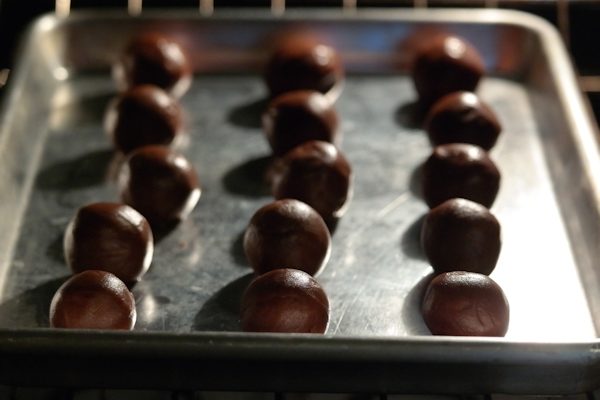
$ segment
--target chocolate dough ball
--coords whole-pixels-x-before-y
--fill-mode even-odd
[[[310,90],[327,93],[343,79],[344,71],[342,63],[335,49],[322,43],[316,38],[310,35],[302,34],[292,34],[284,38],[277,43],[266,66],[265,73],[265,81],[272,98],[286,92],[300,90]]]
[[[324,221],[316,211],[304,203],[294,199],[284,199],[275,201],[260,208],[251,219],[244,236],[243,245],[248,262],[259,275],[275,269],[284,268],[292,268],[301,270],[311,275],[315,275],[327,262],[330,254],[331,239],[328,229]]]
[[[105,124],[106,131],[112,139],[114,145],[117,149],[126,154],[135,149],[147,145],[169,145],[177,138],[182,129],[182,111],[179,103],[160,88],[150,85],[141,85],[133,88],[123,93],[109,104],[106,115]]]
[[[435,35],[427,44],[422,46],[416,55],[412,69],[412,76],[421,104],[428,107],[438,99],[447,94],[458,91],[474,91],[484,73],[484,65],[481,57],[475,48],[459,37],[448,35]]]
[[[489,275],[495,267],[499,256],[501,246],[500,229],[500,224],[487,208],[477,203],[464,199],[451,199],[432,209],[426,216],[423,223],[421,234],[421,243],[425,254],[436,273],[461,270]]]
[[[150,84],[160,87],[175,97],[181,97],[189,88],[191,81],[192,70],[180,45],[171,38],[156,32],[146,32],[134,37],[125,48],[122,55],[114,67],[113,74],[120,90],[126,90],[139,85]]]
[[[500,286],[487,276],[473,272],[455,271],[440,274],[433,279],[428,286],[422,304],[422,312],[424,320],[433,335],[469,336],[504,336],[508,330],[509,318],[509,304]]]
[[[264,132],[273,151],[276,156],[281,156],[295,147],[310,140],[318,140],[338,144],[341,138],[338,130],[339,122],[336,110],[331,102],[320,93],[312,91],[296,91],[283,94],[270,102],[262,118]]]
[[[65,259],[74,273],[95,269],[99,269],[112,273],[127,284],[135,283],[143,276],[148,269],[152,260],[153,250],[153,238],[150,226],[145,218],[130,206],[114,203],[93,203],[79,209],[69,224],[65,233],[64,240]]]
[[[137,210],[152,224],[165,224],[185,219],[193,209],[199,200],[201,192],[197,176],[193,167],[185,157],[164,146],[146,146],[133,151],[123,166],[121,176],[122,198],[124,202]]]
[[[308,333],[324,333],[327,328],[329,317],[329,304],[328,299],[324,291],[317,281],[305,272],[293,269],[276,269],[254,279],[250,284],[243,295],[241,307],[241,324],[244,331],[253,332]]]
[[[475,94],[470,92],[454,92],[443,97],[434,104],[426,119],[425,128],[433,145],[452,143],[468,143],[476,145],[486,150],[490,150],[494,146],[501,131],[501,126],[493,110]]]
[[[74,275],[61,286],[55,294],[51,303],[49,316],[51,326],[57,328],[90,329],[110,329],[129,330],[133,329],[136,319],[136,313],[134,297],[123,282],[111,273],[98,270],[89,270]]]
[[[500,172],[494,163],[483,149],[474,145],[458,143],[437,146],[424,165],[422,178],[424,199],[430,208],[434,207],[451,198],[463,198],[477,202],[489,208],[494,202],[500,187]]]
[[[320,141],[310,141],[298,146],[289,152],[276,163],[272,184],[272,195],[277,199],[291,198],[299,200],[307,204],[317,211],[326,220],[340,216],[350,195],[351,185],[351,169],[350,165],[342,153],[332,144]]]

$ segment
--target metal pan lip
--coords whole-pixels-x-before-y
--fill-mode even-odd
[[[287,9],[284,14],[275,15],[266,8],[251,8],[237,7],[235,8],[217,8],[211,16],[205,16],[194,12],[190,9],[178,8],[152,9],[144,9],[143,13],[134,17],[128,15],[124,8],[90,8],[74,10],[66,17],[59,16],[52,12],[45,13],[36,18],[30,26],[35,27],[41,24],[45,30],[52,30],[58,25],[63,23],[87,21],[91,19],[126,19],[142,21],[149,19],[174,20],[244,20],[277,21],[300,20],[308,21],[331,20],[359,21],[363,22],[372,21],[391,21],[437,23],[506,24],[521,26],[528,29],[547,32],[552,30],[553,36],[558,35],[557,31],[550,23],[538,16],[522,11],[506,9],[460,8],[461,9],[440,7],[428,8],[385,9],[370,7],[362,7],[351,12],[340,7],[318,8],[312,7]]]
[[[85,360],[86,369],[94,370],[94,360],[118,362],[121,370],[125,371],[140,362],[153,364],[160,371],[162,363],[171,367],[170,373],[180,374],[177,382],[184,387],[190,386],[189,366],[217,361],[229,365],[245,365],[249,363],[259,363],[255,368],[265,368],[265,364],[279,366],[278,374],[285,377],[285,366],[295,369],[307,364],[317,366],[324,375],[319,382],[294,382],[283,390],[340,391],[339,385],[340,373],[332,369],[342,366],[353,369],[367,368],[385,376],[389,373],[405,373],[404,377],[387,377],[388,381],[369,381],[351,382],[352,387],[360,391],[414,391],[413,382],[418,382],[418,393],[441,394],[471,392],[475,393],[494,392],[521,394],[565,394],[589,392],[600,386],[596,372],[600,362],[598,355],[599,341],[577,341],[561,343],[523,342],[494,338],[433,337],[405,338],[382,337],[378,338],[342,337],[331,337],[307,334],[253,334],[210,332],[178,334],[174,335],[163,332],[128,332],[57,330],[43,328],[35,330],[0,330],[0,353],[11,359]],[[282,389],[269,382],[236,383],[232,374],[230,383],[236,390],[267,391]],[[463,381],[449,384],[444,377],[445,368],[463,370],[480,371],[465,377]],[[197,387],[221,390],[230,388],[204,382]],[[154,389],[174,384],[167,379],[168,383],[156,381],[150,384]],[[141,378],[134,373],[137,386]],[[513,367],[521,372],[508,373]],[[515,379],[513,374],[519,374],[521,381]],[[113,380],[105,377],[104,385]],[[478,373],[485,382],[479,382]],[[423,388],[423,379],[429,383]],[[489,382],[490,373],[494,380]]]
[[[370,21],[391,23],[395,22],[410,23],[452,23],[476,25],[500,24],[520,27],[535,33],[552,62],[550,65],[552,77],[561,77],[554,80],[560,102],[572,132],[576,132],[575,139],[577,155],[583,160],[589,182],[600,182],[600,147],[595,137],[595,124],[587,112],[588,108],[582,94],[578,89],[577,80],[569,58],[556,29],[548,22],[539,17],[521,11],[492,9],[413,9],[387,10],[363,8],[351,13],[345,12],[341,9],[291,9],[281,16],[274,16],[267,10],[235,8],[219,10],[209,17],[179,9],[145,10],[141,16],[129,17],[123,9],[90,9],[73,11],[68,17],[59,17],[52,13],[48,13],[37,18],[30,26],[21,43],[20,51],[16,54],[19,62],[9,80],[6,95],[0,109],[0,127],[7,117],[7,106],[13,102],[18,94],[12,87],[18,87],[25,78],[25,71],[20,67],[27,63],[29,48],[25,45],[38,36],[60,28],[63,24],[80,23],[92,20],[118,20],[129,19],[143,23],[153,19],[185,21],[199,21],[204,20],[208,22],[241,20],[248,21],[341,21],[361,23]],[[600,208],[600,185],[596,185],[592,188],[595,207]],[[0,128],[0,138],[5,132]],[[5,142],[0,140],[0,147]]]
[[[174,333],[154,331],[116,331],[40,328],[30,329],[0,329],[0,353],[5,351],[43,354],[48,356],[75,353],[84,356],[152,355],[158,357],[170,357],[195,358],[209,354],[227,359],[251,359],[256,357],[274,360],[295,361],[316,359],[329,361],[368,362],[401,362],[410,360],[441,365],[448,362],[473,363],[491,362],[495,364],[524,362],[541,365],[550,362],[569,362],[582,367],[591,366],[600,362],[598,355],[600,340],[553,342],[519,341],[505,338],[441,336],[387,337],[332,336],[316,334],[293,334],[226,332],[206,332]]]

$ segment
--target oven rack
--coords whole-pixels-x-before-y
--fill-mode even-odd
[[[410,8],[460,7],[489,8],[508,8],[531,12],[553,23],[558,29],[566,45],[570,50],[575,65],[579,72],[579,81],[581,88],[588,96],[597,116],[600,114],[600,57],[596,56],[597,52],[594,38],[600,36],[600,28],[597,23],[600,19],[600,0],[594,0],[37,0],[24,8],[21,0],[0,0],[0,87],[6,83],[10,71],[12,50],[25,26],[38,15],[51,11],[62,17],[67,17],[72,9],[93,8],[122,8],[133,16],[139,16],[147,9],[166,7],[184,8],[207,17],[219,12],[220,8],[243,7],[258,7],[269,8],[275,16],[281,16],[289,9],[301,7],[317,7],[342,8],[345,12],[352,13],[360,8],[379,7]]]
[[[5,400],[600,400],[600,391],[578,395],[558,396],[525,396],[496,394],[474,395],[430,395],[408,394],[381,394],[363,393],[359,394],[341,393],[269,393],[241,392],[167,391],[127,390],[81,389],[76,390],[48,388],[0,388],[0,399]]]

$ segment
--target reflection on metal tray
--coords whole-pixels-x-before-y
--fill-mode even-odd
[[[67,19],[41,18],[28,36],[2,112],[0,194],[1,256],[0,345],[3,384],[70,384],[118,387],[157,387],[244,390],[317,390],[324,391],[569,393],[587,391],[600,384],[596,329],[600,326],[598,287],[600,280],[594,264],[598,257],[598,151],[589,119],[558,36],[546,23],[522,13],[492,11],[457,12],[424,10],[411,12],[363,12],[348,17],[338,13],[290,13],[280,19],[242,12],[206,19],[174,13],[134,19],[108,12],[74,15]],[[115,92],[108,69],[129,36],[138,29],[162,29],[178,37],[187,48],[197,72],[191,91],[183,99],[190,141],[183,150],[197,168],[205,191],[191,218],[157,242],[152,269],[134,289],[139,317],[135,333],[61,331],[46,329],[49,299],[68,273],[62,254],[62,232],[75,210],[84,203],[118,200],[117,188],[108,177],[117,162],[102,129],[103,111]],[[252,335],[238,332],[238,298],[251,276],[242,253],[240,237],[254,210],[271,199],[260,181],[269,151],[258,124],[266,93],[259,75],[268,39],[281,30],[299,26],[319,32],[341,52],[349,73],[337,105],[343,124],[343,148],[355,171],[354,195],[347,213],[335,229],[331,261],[318,277],[331,299],[331,321],[327,335]],[[409,37],[425,27],[443,29],[464,36],[483,53],[489,73],[479,93],[498,113],[505,130],[492,154],[503,174],[501,191],[493,210],[503,225],[503,250],[493,277],[504,288],[511,305],[511,325],[506,339],[430,337],[419,315],[419,296],[431,271],[420,250],[418,239],[420,222],[427,209],[418,194],[419,166],[432,150],[411,111],[414,94],[410,79],[397,68],[406,62],[404,45]]]

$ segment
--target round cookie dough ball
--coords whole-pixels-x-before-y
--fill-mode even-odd
[[[132,88],[123,93],[110,103],[107,110],[105,120],[105,128],[107,133],[111,138],[116,149],[126,154],[137,148],[147,145],[169,145],[177,139],[182,131],[182,111],[178,101],[156,86],[148,85],[140,85]]]
[[[424,219],[421,234],[421,244],[426,256],[436,273],[461,270],[489,275],[495,267],[501,250],[500,226],[499,222],[489,210],[480,204],[464,199],[450,199],[431,210]]]
[[[326,331],[329,319],[329,301],[324,291],[317,281],[305,272],[293,269],[277,269],[266,273],[254,279],[250,284],[243,295],[241,307],[241,323],[243,331],[252,332],[310,333],[322,333]]]
[[[260,208],[251,219],[244,235],[243,244],[247,260],[252,267],[259,275],[274,269],[285,268],[299,269],[311,275],[315,275],[327,262],[330,254],[331,240],[328,228],[319,214],[309,206],[302,202],[292,199],[285,199],[275,201]]]
[[[112,273],[127,284],[138,282],[146,272],[151,264],[153,253],[153,235],[149,224],[143,216],[128,205],[113,203],[92,203],[79,209],[67,227],[64,237],[64,245],[65,259],[75,274],[87,270],[95,270],[99,269]]]
[[[341,216],[351,195],[351,181],[352,173],[350,165],[342,153],[332,144],[320,141],[310,141],[298,146],[279,159],[274,168],[272,183],[272,195],[277,199],[291,198],[299,200],[309,205],[319,213],[325,221]]]
[[[422,315],[433,335],[472,336],[504,336],[508,330],[509,320],[509,304],[500,286],[488,276],[472,272],[457,271],[439,274],[428,285],[422,304]]]
[[[262,118],[263,129],[272,150],[275,156],[281,156],[300,144],[313,140],[323,141],[339,145],[341,138],[339,131],[339,121],[337,113],[332,103],[320,93],[312,91],[294,91],[278,96],[270,102]]]
[[[136,313],[134,297],[125,284],[111,273],[98,270],[87,270],[73,276],[64,283],[55,294],[52,300],[49,314],[51,326],[57,328],[88,329],[108,329],[129,330],[133,329],[136,319]]]
[[[139,85],[150,84],[160,87],[175,97],[181,97],[190,87],[192,75],[192,69],[180,45],[174,40],[168,36],[157,32],[143,32],[132,38],[125,48],[121,56],[113,68],[113,75],[119,89],[124,91]]]
[[[434,146],[450,143],[467,143],[476,145],[486,150],[490,150],[495,144],[502,130],[501,125],[493,110],[474,93],[461,91],[448,94],[434,103],[426,118],[425,127],[431,142]]]
[[[191,163],[182,155],[164,146],[146,146],[133,151],[124,164],[120,174],[121,193],[123,201],[141,213],[153,226],[167,224],[185,219],[194,208],[198,202],[201,192],[197,175]]]
[[[432,208],[452,198],[463,198],[477,202],[489,208],[495,201],[500,185],[501,175],[495,164],[484,150],[474,145],[459,143],[453,143],[437,146],[433,151],[431,155],[425,163],[422,170],[423,195],[425,202]]]
[[[271,97],[274,97],[286,92],[300,90],[311,90],[320,92],[324,94],[329,92],[344,79],[344,70],[341,60],[335,49],[325,44],[321,43],[319,39],[309,34],[294,33],[287,35],[276,43],[265,69],[265,81]]]
[[[474,47],[461,38],[451,35],[436,35],[426,44],[420,47],[418,54],[416,54],[412,68],[412,76],[415,88],[418,94],[420,103],[425,107],[429,107],[437,100],[447,94],[458,91],[474,91],[485,71],[482,58]]]

